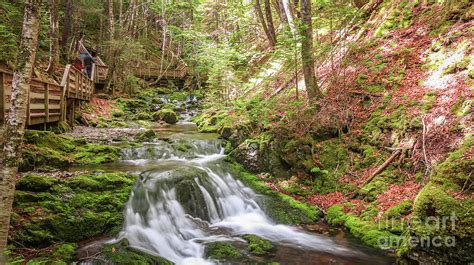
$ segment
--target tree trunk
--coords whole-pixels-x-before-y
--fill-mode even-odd
[[[58,16],[57,12],[58,10],[57,3],[58,5],[57,0],[50,0],[50,53],[49,64],[47,70],[48,74],[53,74],[56,68],[56,67],[59,63],[59,29]]]
[[[311,4],[311,0],[301,0],[300,17],[303,27],[301,31],[302,37],[301,49],[301,53],[303,72],[307,93],[311,101],[318,98],[322,95],[320,90],[319,90],[315,74],[314,62],[313,51],[313,41]]]
[[[263,28],[271,47],[274,47],[276,43],[269,30],[265,21],[264,15],[261,8],[260,1],[261,0],[256,0],[255,5],[255,7],[258,17],[260,20]]]
[[[277,43],[276,36],[275,28],[273,22],[272,12],[271,7],[270,0],[264,0],[265,12],[266,19],[269,32],[273,41],[275,44]]]
[[[109,93],[111,92],[112,84],[113,77],[115,73],[115,61],[114,56],[115,52],[115,48],[110,48],[110,46],[108,50],[108,54],[107,58],[109,70],[106,83],[106,88]],[[115,32],[114,19],[113,0],[108,0],[107,3],[108,10],[109,34],[109,41],[113,41],[114,39]]]
[[[114,38],[115,29],[114,20],[113,2],[113,0],[108,0],[108,11],[109,29],[109,40],[113,40]]]
[[[63,51],[67,49],[67,46],[71,32],[72,32],[73,13],[73,0],[67,0],[66,5],[66,11],[64,16],[63,27],[63,31],[61,41],[61,45],[63,49]]]
[[[38,39],[39,25],[39,12],[41,0],[25,0],[22,34],[17,63],[17,68],[14,73],[12,83],[11,106],[5,121],[5,129],[3,135],[3,159],[0,165],[0,264],[3,264],[2,256],[7,242],[10,218],[15,187],[16,176],[18,168],[18,164],[21,154],[21,146],[23,139],[26,117],[27,100],[36,52]]]

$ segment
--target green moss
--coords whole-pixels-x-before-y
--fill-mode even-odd
[[[98,173],[100,174],[82,175],[57,181],[49,188],[48,193],[23,191],[21,185],[15,193],[14,211],[23,217],[16,220],[18,226],[10,235],[11,241],[23,247],[45,247],[58,242],[72,243],[106,234],[112,231],[116,232],[121,228],[123,221],[122,211],[136,177],[123,173]]]
[[[268,196],[264,202],[265,206],[270,217],[278,222],[288,224],[297,224],[314,223],[319,217],[319,212],[317,208],[313,206],[311,207],[294,199],[291,197],[275,191],[271,189],[263,183],[263,180],[256,177],[255,175],[245,171],[241,165],[234,163],[231,166],[236,175],[258,193]]]
[[[153,118],[152,114],[151,114],[148,112],[140,112],[133,115],[133,119],[136,120],[152,120]]]
[[[51,132],[27,130],[25,133],[25,143],[23,147],[22,158],[20,165],[20,170],[24,171],[47,167],[50,168],[57,168],[62,169],[74,163],[81,164],[97,164],[115,161],[119,158],[119,148],[111,146],[96,144],[89,144],[83,139],[78,139],[57,135]]]
[[[423,103],[421,108],[425,113],[429,111],[434,105],[436,101],[437,97],[437,92],[427,92],[423,97]]]
[[[359,191],[359,194],[364,197],[364,199],[368,201],[372,201],[376,199],[377,195],[378,195],[384,192],[388,187],[386,181],[375,179],[366,185],[362,187]]]
[[[376,225],[368,221],[365,221],[358,217],[354,216],[350,214],[345,214],[341,205],[335,205],[328,208],[326,218],[330,224],[341,224],[345,226],[353,235],[359,238],[366,244],[373,247],[381,249],[393,249],[397,247],[397,243],[402,239],[400,237],[391,233],[387,231],[380,230]]]
[[[76,153],[72,155],[76,164],[86,165],[89,164],[99,164],[112,162],[118,160],[119,156],[120,149],[118,147],[96,144],[88,144],[84,146],[80,146],[76,148]]]
[[[257,255],[265,255],[269,252],[274,248],[273,244],[269,241],[261,238],[255,235],[244,235],[243,238],[244,239],[248,242],[248,249],[252,254]]]
[[[104,245],[102,248],[102,252],[108,260],[114,264],[121,265],[130,265],[128,264],[145,265],[149,264],[158,265],[173,265],[174,263],[164,258],[158,256],[154,256],[141,252],[130,247],[127,240],[123,240],[118,243],[113,244],[109,245]]]
[[[390,219],[394,218],[399,219],[407,215],[412,212],[413,206],[413,202],[409,200],[406,200],[390,208],[384,213],[384,217],[388,219]]]
[[[176,113],[172,110],[168,109],[162,109],[154,113],[153,114],[153,119],[156,121],[160,120],[170,124],[174,124],[178,121],[178,117]]]
[[[16,187],[20,190],[29,191],[33,191],[37,192],[42,191],[46,191],[50,189],[51,187],[59,182],[59,180],[55,178],[49,176],[29,175],[25,175],[27,176],[22,177],[18,183]]]
[[[150,142],[154,140],[157,136],[156,132],[153,130],[146,130],[148,131],[138,133],[135,137],[135,140],[139,142]]]
[[[446,67],[443,72],[444,75],[457,73],[458,72],[468,69],[468,67],[471,61],[470,57],[465,57],[459,61],[453,63]]]
[[[209,243],[206,247],[205,253],[206,257],[213,259],[224,259],[233,258],[231,259],[239,258],[243,257],[243,254],[235,247],[229,243],[225,242],[211,242],[213,243]]]

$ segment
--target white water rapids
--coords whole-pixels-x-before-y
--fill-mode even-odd
[[[218,261],[205,259],[205,244],[214,241],[243,241],[237,236],[247,234],[254,234],[280,245],[290,245],[294,247],[335,254],[342,256],[359,256],[364,254],[345,247],[328,237],[321,235],[307,233],[298,228],[274,223],[259,205],[262,196],[258,195],[233,176],[223,160],[225,156],[218,140],[214,139],[205,140],[188,140],[188,152],[177,152],[170,143],[163,141],[141,148],[126,150],[124,154],[124,162],[139,166],[144,166],[147,170],[143,172],[132,192],[125,211],[125,226],[116,240],[127,239],[132,247],[154,255],[159,255],[178,264],[212,264]],[[181,185],[175,183],[185,183],[201,196],[182,194]],[[202,217],[206,215],[207,221],[188,211],[189,207]]]

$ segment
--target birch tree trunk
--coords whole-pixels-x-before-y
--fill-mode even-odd
[[[59,29],[58,14],[57,9],[58,11],[58,6],[57,0],[50,0],[50,53],[49,62],[47,70],[48,74],[53,74],[56,68],[59,63]]]
[[[0,264],[4,264],[3,255],[7,242],[10,218],[15,188],[15,184],[19,161],[21,154],[21,146],[23,139],[26,117],[27,100],[36,52],[38,39],[39,25],[39,12],[41,0],[25,0],[23,24],[21,40],[17,62],[17,68],[14,73],[12,83],[11,106],[8,112],[5,123],[5,129],[3,135],[4,142],[2,147],[3,153],[3,158],[0,162]]]
[[[311,0],[301,0],[300,5],[300,18],[303,25],[301,32],[303,38],[301,42],[301,53],[303,72],[307,93],[310,100],[318,99],[322,95],[320,90],[319,90],[315,74],[314,62],[313,51],[313,32],[312,21],[311,4]]]

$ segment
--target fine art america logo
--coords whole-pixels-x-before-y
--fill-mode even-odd
[[[455,247],[455,236],[449,235],[446,231],[454,231],[456,227],[456,220],[458,220],[454,212],[449,216],[444,216],[440,217],[430,216],[423,220],[415,217],[411,218],[409,221],[405,220],[387,219],[379,222],[379,229],[382,230],[387,227],[399,227],[403,230],[409,226],[420,225],[427,229],[427,231],[433,231],[429,235],[415,236],[411,235],[408,239],[398,236],[379,237],[377,242],[379,247],[383,249],[386,249],[394,247],[400,247],[402,243],[406,243],[411,247],[420,247],[424,248],[437,247]],[[439,235],[443,231],[445,235]]]

